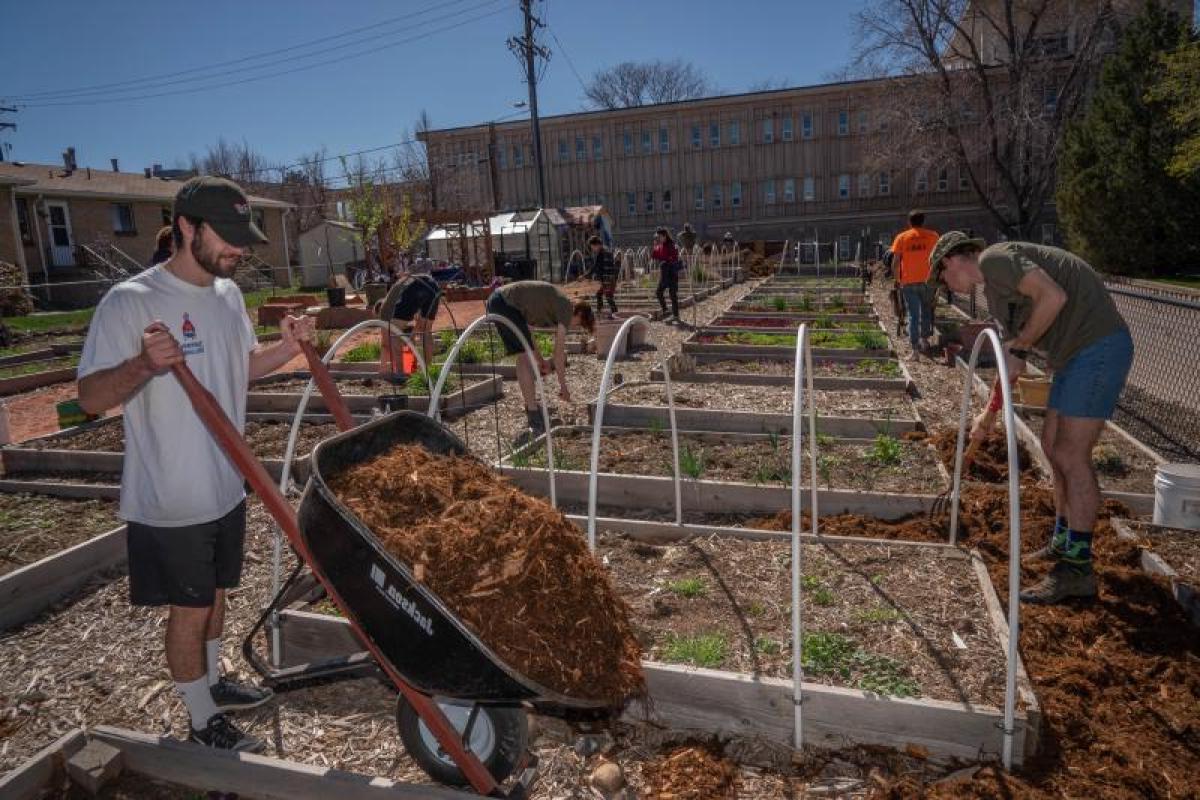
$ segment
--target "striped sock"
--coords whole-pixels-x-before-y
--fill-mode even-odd
[[[1067,542],[1062,558],[1063,562],[1081,570],[1090,570],[1092,561],[1092,545],[1093,535],[1092,531],[1078,531],[1068,529],[1067,534]]]
[[[1050,542],[1050,546],[1051,550],[1057,553],[1062,553],[1066,551],[1067,547],[1068,534],[1069,526],[1066,518],[1062,516],[1057,516],[1055,525]]]

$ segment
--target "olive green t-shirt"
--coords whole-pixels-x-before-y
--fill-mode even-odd
[[[522,313],[528,325],[535,327],[552,327],[560,324],[569,329],[572,318],[572,303],[564,293],[550,283],[542,281],[526,280],[508,284],[497,289],[505,301]]]
[[[1080,350],[1104,337],[1127,327],[1098,273],[1078,256],[1059,248],[1022,242],[1001,242],[986,248],[980,255],[980,266],[985,279],[985,293],[991,313],[1009,338],[1017,336],[1027,323],[1033,307],[1033,299],[1020,293],[1016,287],[1027,273],[1038,268],[1042,269],[1066,292],[1066,302],[1051,326],[1033,347],[1045,355],[1052,369],[1060,369]]]

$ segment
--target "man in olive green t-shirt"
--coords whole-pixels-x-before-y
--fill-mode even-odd
[[[956,231],[941,236],[930,255],[930,283],[947,285],[954,292],[969,293],[982,284],[992,317],[999,323],[1006,339],[1005,354],[1011,380],[1023,371],[1029,350],[1043,355],[1054,374],[1041,440],[1054,472],[1056,523],[1049,544],[1027,558],[1055,562],[1045,581],[1021,593],[1023,602],[1054,603],[1070,597],[1094,597],[1098,591],[1091,558],[1092,534],[1100,504],[1099,490],[1091,459],[1092,450],[1107,419],[1111,418],[1132,362],[1133,346],[1129,331],[1100,277],[1084,260],[1060,248],[1021,242],[1003,242],[987,247],[985,242]],[[972,426],[971,439],[984,438],[995,424],[996,414],[991,403]]]

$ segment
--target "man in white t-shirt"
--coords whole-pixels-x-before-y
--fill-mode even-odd
[[[120,513],[127,523],[131,604],[169,606],[166,639],[167,664],[189,713],[192,740],[221,749],[259,750],[264,743],[235,727],[226,712],[256,707],[270,700],[270,690],[237,683],[220,675],[219,656],[227,590],[239,585],[246,519],[244,481],[199,419],[170,368],[185,362],[239,429],[243,430],[248,381],[276,370],[300,352],[300,341],[312,338],[312,320],[288,317],[281,322],[282,341],[265,347],[258,344],[239,289],[230,279],[248,246],[268,240],[253,223],[248,199],[236,184],[220,178],[200,177],[187,181],[176,195],[173,216],[174,255],[111,289],[96,308],[78,369],[80,405],[91,414],[123,405],[125,444]]]

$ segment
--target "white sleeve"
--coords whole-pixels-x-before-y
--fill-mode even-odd
[[[244,297],[239,287],[233,284],[227,301],[241,323],[238,329],[241,336],[244,350],[248,352],[254,350],[258,344],[253,322],[245,303]]]
[[[117,366],[141,352],[141,331],[133,324],[136,318],[125,294],[118,285],[108,292],[97,307],[90,322],[77,371],[77,380],[94,373]]]

